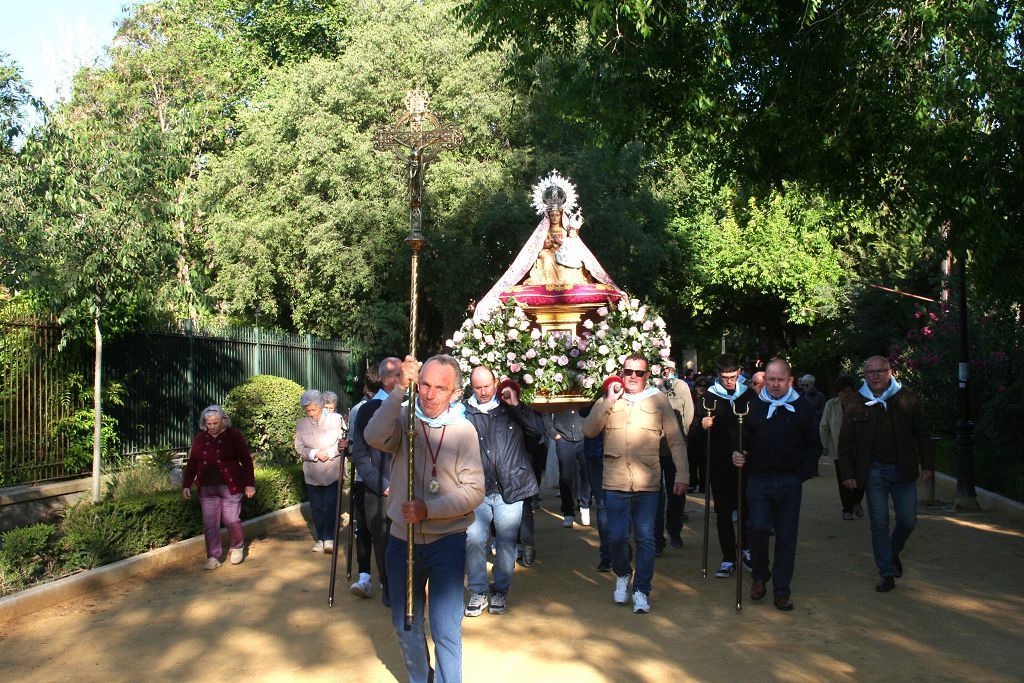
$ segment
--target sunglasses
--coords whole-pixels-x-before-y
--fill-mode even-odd
[[[634,376],[641,377],[647,376],[648,370],[631,369],[623,369],[621,375],[624,377]]]

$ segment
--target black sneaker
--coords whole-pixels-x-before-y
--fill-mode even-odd
[[[903,567],[901,562],[898,556],[894,555],[892,560],[896,571],[895,578],[903,578]]]
[[[671,546],[678,549],[683,547],[683,541],[680,533],[669,533],[669,541]]]
[[[597,571],[601,573],[606,573],[611,572],[611,565],[610,561],[601,561],[597,566]]]
[[[534,564],[536,556],[536,550],[534,545],[524,545],[521,562],[524,567],[529,567]]]
[[[895,588],[895,581],[893,576],[882,576],[874,589],[878,592],[889,592]]]

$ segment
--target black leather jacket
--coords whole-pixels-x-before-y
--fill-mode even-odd
[[[480,439],[480,451],[486,483],[486,494],[499,493],[505,503],[512,503],[527,499],[539,492],[538,482],[533,471],[529,454],[525,444],[538,440],[544,430],[542,418],[526,404],[522,403],[513,408],[502,402],[486,413],[466,402],[466,416],[474,426]]]

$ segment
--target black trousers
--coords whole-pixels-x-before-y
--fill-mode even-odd
[[[371,574],[371,552],[374,557],[381,583],[386,591],[388,586],[386,573],[385,554],[389,539],[389,521],[386,511],[388,498],[379,495],[366,487],[364,482],[359,481],[352,484],[352,492],[358,533],[356,539],[356,554],[359,572]]]
[[[662,472],[662,483],[655,523],[655,541],[656,549],[664,549],[666,542],[665,533],[666,529],[670,535],[681,534],[683,527],[683,517],[685,509],[686,494],[677,495],[672,492],[672,487],[675,481],[677,471],[671,456],[660,456],[660,460]]]
[[[736,553],[736,538],[732,519],[733,513],[737,510],[738,496],[737,488],[738,480],[738,469],[728,460],[712,461],[710,479],[718,537],[722,555],[722,562],[737,562]],[[748,528],[749,512],[748,506],[744,505],[742,522],[744,530]],[[744,479],[742,492],[745,501],[746,491],[746,479]],[[744,547],[749,549],[749,541],[745,540]]]
[[[843,486],[839,471],[838,458],[834,462],[839,492],[842,508],[844,512],[853,512],[854,506],[860,504],[864,496],[864,490],[857,488],[851,490]]]

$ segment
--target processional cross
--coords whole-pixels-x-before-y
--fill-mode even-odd
[[[422,217],[424,174],[427,164],[434,159],[441,150],[454,148],[463,140],[462,134],[455,127],[445,127],[429,108],[429,96],[424,90],[414,89],[405,95],[405,111],[392,126],[380,128],[373,134],[374,148],[379,151],[391,151],[406,165],[408,194],[410,202],[410,233],[405,241],[411,248],[409,354],[415,357],[418,320],[418,256],[424,242],[422,231]],[[415,496],[414,483],[415,461],[415,418],[416,384],[410,383],[408,396],[409,414],[407,429],[407,500],[412,501]],[[410,631],[413,623],[414,524],[407,524],[407,552],[405,630]],[[436,479],[430,482],[430,492],[435,494],[440,490]]]

